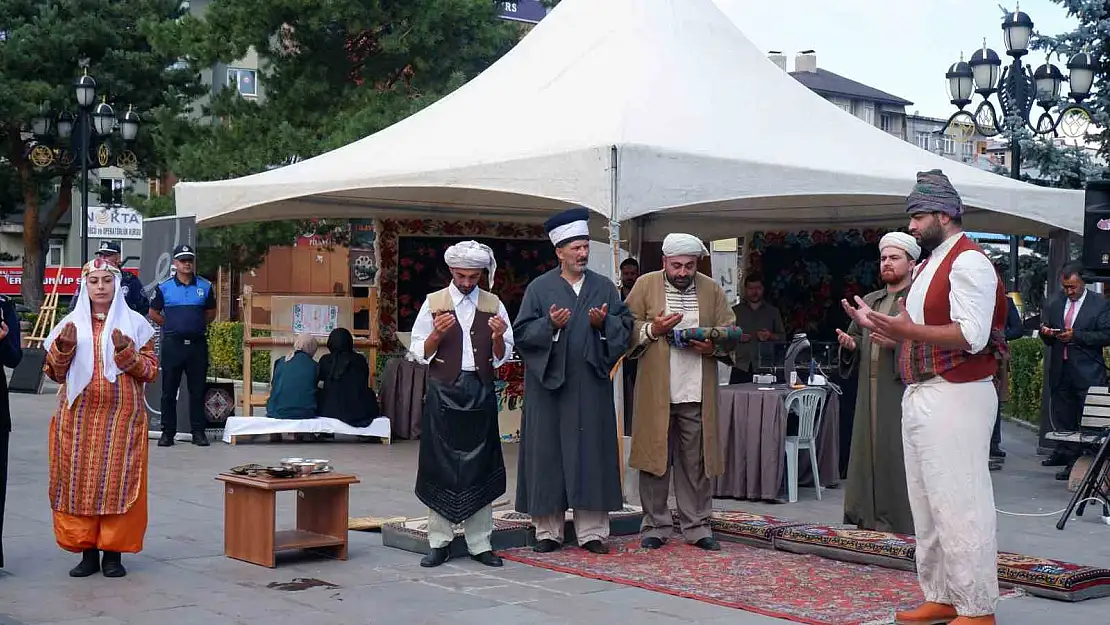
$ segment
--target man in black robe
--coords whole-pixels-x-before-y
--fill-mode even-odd
[[[613,386],[610,374],[627,347],[633,321],[614,282],[587,269],[589,253],[588,211],[583,208],[569,210],[548,220],[545,227],[561,265],[529,283],[513,328],[517,351],[524,364],[525,376],[517,482],[516,511],[530,514],[536,529],[536,552],[550,552],[562,547],[566,511],[573,508],[575,533],[578,543],[592,553],[608,553],[609,513],[623,508]]]
[[[20,322],[12,301],[0,295],[0,365],[13,369],[18,366],[22,358],[22,351],[20,339]],[[10,412],[6,373],[0,367],[0,568],[4,567],[3,547],[2,543],[7,474],[9,438],[12,426]]]
[[[471,240],[450,246],[443,256],[452,276],[448,287],[428,295],[413,326],[410,351],[429,366],[420,442],[416,494],[429,509],[428,531],[430,552],[419,563],[425,567],[435,567],[447,562],[456,526],[461,524],[472,559],[491,567],[502,566],[502,559],[492,551],[492,502],[506,490],[506,478],[498,424],[498,406],[494,388],[494,370],[505,362],[512,351],[512,332],[507,311],[496,295],[477,288],[484,269],[488,271],[491,287],[497,266],[491,248]]]

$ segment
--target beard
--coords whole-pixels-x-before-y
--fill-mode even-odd
[[[693,276],[672,276],[666,273],[666,279],[676,288],[680,290],[685,290],[690,287],[693,281]]]
[[[473,291],[476,287],[476,285],[463,286],[456,283],[455,286],[462,294],[466,295]]]
[[[919,232],[918,241],[923,251],[927,252],[931,252],[937,248],[944,240],[944,232],[940,225],[935,223]]]
[[[882,282],[887,285],[897,284],[903,281],[906,277],[906,275],[900,275],[894,270],[884,270],[881,270],[880,278]]]

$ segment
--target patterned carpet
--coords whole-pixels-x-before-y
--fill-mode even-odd
[[[707,552],[674,539],[660,550],[641,549],[638,537],[609,541],[613,553],[598,556],[579,548],[567,548],[548,554],[535,553],[529,547],[500,552],[505,559],[567,573],[641,588],[812,625],[867,625],[892,622],[895,610],[913,608],[923,600],[915,575],[909,572],[831,560],[815,556],[780,552],[734,543],[723,543],[721,552]]]

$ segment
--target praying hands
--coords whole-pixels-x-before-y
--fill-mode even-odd
[[[898,314],[893,316],[883,314],[876,311],[866,304],[861,297],[855,296],[855,307],[846,299],[842,299],[842,305],[846,313],[861,327],[871,331],[870,336],[871,340],[885,347],[894,347],[901,341],[910,339],[915,325],[908,315],[903,299],[897,302]]]

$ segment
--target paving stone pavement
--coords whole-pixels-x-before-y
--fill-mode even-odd
[[[217,441],[208,449],[180,443],[169,449],[150,447],[150,523],[143,553],[123,559],[131,574],[122,579],[67,577],[77,556],[61,551],[54,543],[47,500],[46,429],[54,401],[51,386],[43,396],[11,395],[13,419],[4,541],[6,568],[0,572],[0,625],[79,623],[83,625],[218,625],[235,623],[266,625],[408,625],[528,623],[532,625],[636,623],[641,624],[762,625],[786,621],[630,587],[577,577],[508,562],[503,569],[490,569],[468,560],[455,560],[435,570],[421,569],[416,555],[381,546],[380,534],[351,532],[350,560],[344,562],[287,556],[275,570],[224,558],[222,554],[223,507],[221,485],[213,479],[218,471],[246,462],[269,462],[292,455],[330,458],[338,469],[355,473],[363,480],[351,490],[351,511],[354,516],[426,515],[412,493],[417,451],[415,443],[400,441],[392,446],[341,442],[226,445]],[[999,517],[1000,548],[1110,567],[1110,528],[1098,522],[1096,509],[1061,532],[1054,529],[1055,517]],[[1026,513],[1052,512],[1066,505],[1067,493],[1035,456],[1032,434],[1007,425],[1004,445],[1011,454],[1003,471],[994,474],[997,503],[1004,510]],[[1002,602],[998,621],[1006,625],[1041,625],[1047,622],[1106,623],[1110,598],[1074,604],[1024,597]],[[812,489],[802,489],[797,504],[760,504],[719,500],[717,506],[767,512],[810,521],[840,522],[842,490],[831,489],[817,502]],[[323,584],[300,591],[274,587],[303,577]],[[279,509],[279,524],[292,522],[292,494],[287,494]],[[506,462],[510,472],[509,496],[514,492],[515,447],[506,445]]]

